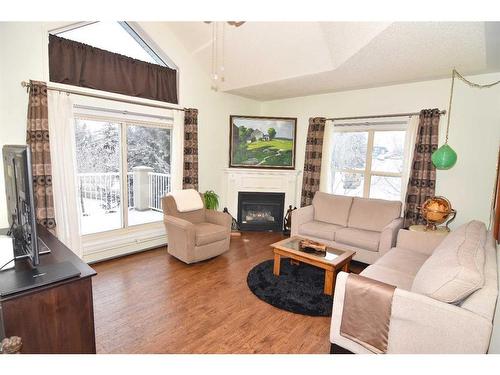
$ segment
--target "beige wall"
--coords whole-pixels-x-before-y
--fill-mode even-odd
[[[458,212],[454,227],[471,219],[477,219],[488,223],[494,180],[496,161],[500,138],[500,85],[494,88],[481,90],[467,87],[461,82],[456,82],[449,144],[458,152],[458,161],[455,167],[447,171],[438,171],[436,193],[448,197]],[[414,112],[424,108],[434,108],[447,109],[450,80],[446,79],[382,87],[264,102],[262,106],[262,115],[289,116],[298,118],[297,168],[302,168],[304,159],[305,142],[309,117],[320,116],[335,117]],[[480,84],[500,79],[500,73],[469,77]],[[447,116],[443,116],[440,123],[440,139],[444,138]]]
[[[173,36],[159,23],[140,23],[141,27],[176,64],[180,70],[179,90],[180,94],[180,104],[185,107],[193,107],[199,110],[199,171],[200,190],[212,189],[219,192],[223,191],[221,176],[223,167],[227,165],[228,151],[229,127],[228,123],[230,114],[257,114],[260,109],[260,102],[228,94],[211,91],[209,78],[193,58]],[[46,47],[48,30],[64,24],[46,23],[10,22],[12,23],[0,23],[0,44],[2,48],[0,62],[0,147],[6,144],[25,144],[27,98],[26,91],[20,87],[20,81],[31,79],[48,81],[48,65]],[[7,226],[4,186],[3,167],[0,162],[0,228]]]

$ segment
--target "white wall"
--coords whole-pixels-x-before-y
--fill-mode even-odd
[[[199,109],[199,178],[201,191],[212,189],[222,193],[222,170],[228,163],[229,114],[257,114],[260,109],[260,102],[228,94],[215,92],[210,89],[211,84],[209,78],[193,58],[170,32],[159,23],[139,23],[141,27],[176,64],[180,70],[180,80],[179,84],[180,100],[179,104],[185,107],[191,107]],[[0,44],[2,48],[0,60],[0,147],[7,143],[18,144],[25,144],[27,103],[28,97],[25,90],[20,87],[21,81],[30,79],[48,81],[47,30],[64,25],[52,23],[8,22],[0,24]],[[3,170],[0,165],[0,228],[8,226],[6,213]]]
[[[200,190],[212,189],[223,194],[223,170],[228,164],[229,114],[257,114],[298,117],[296,164],[300,170],[303,166],[308,117],[319,116],[334,117],[409,112],[436,107],[446,110],[449,93],[449,79],[422,82],[264,102],[262,103],[232,95],[211,91],[209,78],[193,57],[161,23],[145,22],[139,25],[180,68],[180,105],[199,109],[199,170]],[[448,197],[458,211],[456,225],[475,218],[488,223],[497,153],[500,135],[500,86],[482,90],[470,88],[458,81],[456,85],[449,144],[458,152],[458,164],[450,170],[438,172],[437,193]],[[9,143],[25,143],[27,93],[20,86],[21,80],[36,79],[48,81],[48,65],[45,42],[47,30],[59,25],[48,23],[13,23],[0,23],[0,40],[2,47],[0,65],[0,146]],[[5,199],[3,192],[3,170],[0,171],[0,227],[6,226]],[[470,77],[477,82],[489,82],[500,79],[500,73]],[[444,137],[446,117],[441,119],[441,138]]]
[[[446,196],[458,211],[457,217],[452,227],[472,219],[476,219],[488,223],[500,136],[500,85],[490,89],[471,89],[458,80],[455,86],[454,100],[449,143],[458,154],[458,163],[449,171],[438,171],[436,194]],[[299,169],[303,168],[305,144],[309,117],[321,116],[330,117],[356,116],[413,112],[426,108],[434,108],[447,109],[449,97],[450,79],[429,81],[334,93],[263,102],[261,115],[298,117],[296,165]],[[480,84],[500,80],[500,73],[468,77]],[[440,145],[444,139],[447,117],[443,116],[440,123]]]

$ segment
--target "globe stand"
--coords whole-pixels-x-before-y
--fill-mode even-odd
[[[425,231],[434,232],[436,231],[449,232],[450,230],[448,225],[455,219],[456,214],[456,210],[453,209],[449,200],[441,196],[436,196],[428,199],[419,207],[422,218],[426,221]],[[445,222],[445,227],[438,227],[437,225],[443,224]]]
[[[437,226],[435,222],[430,221],[426,219],[427,223],[425,226],[425,230],[428,231],[436,231],[441,228],[447,231],[448,232],[450,232],[449,224],[455,219],[456,215],[456,210],[452,209],[451,209],[448,217],[444,223],[444,227],[442,226]],[[441,223],[443,222],[439,223],[437,224],[443,224]]]

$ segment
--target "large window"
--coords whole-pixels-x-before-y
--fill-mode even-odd
[[[402,180],[406,164],[407,148],[406,143],[406,124],[400,124],[395,126],[371,125],[358,126],[354,125],[335,126],[332,141],[331,178],[331,192],[335,194],[353,196],[397,200],[402,199]]]
[[[132,120],[126,121],[111,118],[78,116],[75,121],[75,129],[78,199],[81,216],[81,233],[85,235],[159,221],[163,218],[161,211],[161,198],[171,190],[171,147],[172,133],[171,124],[137,122]]]

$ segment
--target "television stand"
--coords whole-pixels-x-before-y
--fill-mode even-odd
[[[4,297],[9,295],[26,291],[31,289],[69,279],[80,275],[80,271],[70,262],[64,262],[39,266],[24,271],[0,273],[0,297]]]
[[[21,353],[37,354],[96,353],[95,340],[92,287],[92,277],[97,273],[43,227],[37,226],[38,235],[51,251],[40,258],[40,265],[35,268],[31,267],[29,259],[25,258],[16,260],[14,268],[0,272],[0,285],[4,287],[4,281],[15,276],[18,279],[31,275],[32,279],[35,272],[48,274],[37,277],[48,277],[50,273],[54,279],[50,283],[36,281],[31,286],[0,296],[0,334],[8,337],[17,336],[22,339]]]

